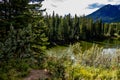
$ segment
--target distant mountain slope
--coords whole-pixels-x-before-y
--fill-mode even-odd
[[[43,0],[29,0],[31,3],[31,1],[34,2],[45,1]]]
[[[96,20],[100,19],[104,22],[120,22],[120,5],[113,5],[107,4],[109,5],[106,5],[96,11],[91,14],[90,14],[86,17],[89,17],[96,21]]]

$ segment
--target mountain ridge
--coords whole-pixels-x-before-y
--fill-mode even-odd
[[[104,22],[109,22],[107,23],[116,22],[120,22],[120,5],[113,5],[109,4],[107,5],[106,5],[102,7],[94,12],[86,16],[90,18],[91,18],[95,21],[100,19]]]

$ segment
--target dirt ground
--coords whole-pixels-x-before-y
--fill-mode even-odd
[[[50,76],[49,72],[45,69],[43,70],[31,70],[29,75],[25,78],[22,80],[39,80],[43,79],[50,78]]]

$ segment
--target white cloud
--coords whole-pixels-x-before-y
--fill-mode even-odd
[[[46,11],[49,15],[50,13],[51,15],[54,10],[56,14],[57,12],[59,15],[63,15],[71,13],[73,15],[78,14],[76,15],[81,15],[85,14],[86,15],[91,13],[98,9],[99,8],[90,9],[86,8],[89,7],[87,6],[94,3],[105,4],[120,4],[120,0],[45,0],[43,3],[43,8],[46,8],[48,10]],[[56,6],[53,6],[54,5]]]

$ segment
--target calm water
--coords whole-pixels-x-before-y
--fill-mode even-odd
[[[104,50],[103,48],[102,54],[112,54],[116,53],[116,50],[118,49],[114,48],[105,48]]]
[[[115,53],[118,48],[119,50],[120,46],[120,41],[118,40],[108,39],[110,40],[106,40],[101,42],[92,41],[94,42],[89,42],[81,41],[80,43],[83,48],[83,50],[85,50],[91,48],[93,44],[97,44],[99,47],[103,47],[103,52],[101,53],[111,54]]]
[[[107,54],[111,54],[116,53],[116,50],[120,48],[120,41],[118,40],[107,40],[103,42],[106,44],[103,45],[104,49],[103,48],[103,53]]]

